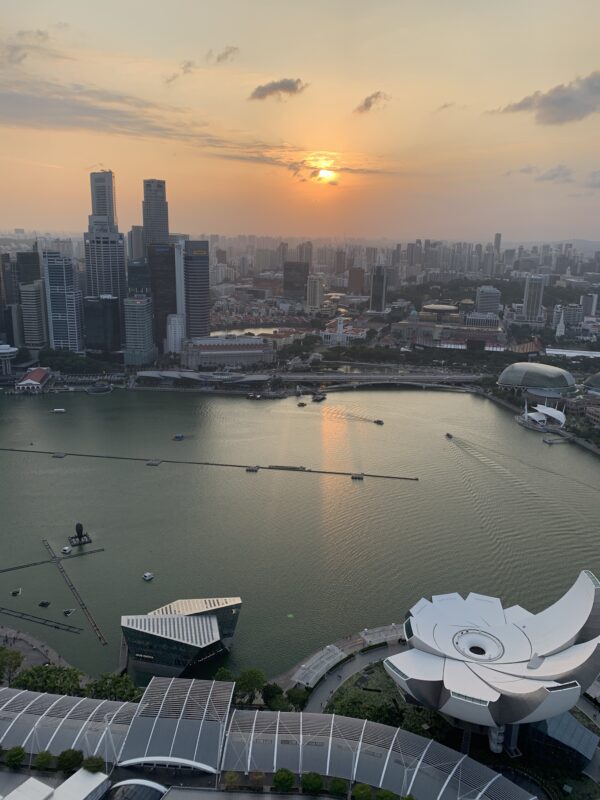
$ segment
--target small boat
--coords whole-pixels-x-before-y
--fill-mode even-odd
[[[99,381],[93,387],[89,387],[85,390],[87,394],[91,395],[95,395],[106,394],[111,393],[113,389],[112,385],[105,382]]]
[[[50,605],[50,601],[41,601],[38,603],[39,607],[45,608],[48,608]]]
[[[155,575],[151,572],[145,572],[142,577],[144,581],[149,582],[153,580]]]
[[[307,404],[304,402],[300,402],[296,405],[299,407],[301,407],[301,408],[306,406]]]
[[[51,413],[56,413],[54,414],[62,413],[66,413],[66,410],[63,408],[54,408]]]
[[[374,424],[382,426],[383,424],[384,426],[384,421],[380,419],[375,419],[374,422]]]
[[[355,473],[351,475],[351,480],[355,480],[356,481],[360,480],[360,481],[364,480],[364,474],[362,473]]]
[[[176,441],[183,441],[184,439],[184,434],[180,433],[178,433],[173,436],[173,440]]]
[[[312,398],[312,402],[321,402],[325,400],[327,396],[323,393],[318,392],[314,394]]]
[[[445,435],[448,440],[453,439],[453,435],[452,434],[447,432]]]
[[[66,555],[67,555],[71,553],[71,547],[69,546],[65,546],[61,548],[61,552]]]
[[[22,592],[22,588],[19,588],[11,591],[11,596],[16,597],[16,596],[20,596]]]
[[[246,467],[246,472],[255,473],[259,471],[259,466],[257,465],[251,465]]]
[[[76,609],[75,608],[71,608],[69,609],[65,609],[63,610],[63,614],[65,617],[69,617],[74,613]]]

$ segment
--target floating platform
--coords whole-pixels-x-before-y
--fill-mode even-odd
[[[161,464],[161,460],[159,459],[152,459],[146,462],[146,466],[150,466],[155,467],[159,466]]]
[[[92,539],[90,535],[86,532],[80,537],[76,535],[77,534],[68,537],[68,541],[72,547],[83,545],[90,544],[92,543]]]
[[[62,452],[56,452],[52,454],[52,455],[53,458],[64,459],[66,454]]]

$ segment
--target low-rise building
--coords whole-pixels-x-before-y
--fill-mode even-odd
[[[196,369],[200,367],[221,366],[246,366],[263,363],[270,363],[274,361],[275,353],[272,343],[265,338],[261,337],[239,336],[215,336],[189,339],[183,342],[181,358],[181,366],[188,369]]]
[[[21,380],[16,383],[15,387],[15,391],[20,393],[37,394],[41,393],[46,385],[50,377],[50,368],[38,367],[29,370]]]

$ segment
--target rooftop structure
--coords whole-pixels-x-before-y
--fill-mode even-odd
[[[497,773],[466,756],[425,737],[379,723],[329,714],[240,710],[230,711],[234,684],[227,682],[153,678],[138,704],[34,693],[8,688],[0,689],[0,740],[5,748],[21,744],[29,755],[46,749],[56,755],[70,746],[82,750],[85,756],[100,755],[109,763],[125,767],[177,766],[214,774],[227,771],[272,773],[285,766],[298,776],[314,770],[321,775],[365,783],[403,795],[410,794],[417,800],[473,798],[480,800],[535,800],[531,795]]]
[[[121,627],[127,647],[127,665],[131,668],[156,675],[180,676],[186,672],[193,672],[198,664],[230,648],[241,606],[241,597],[178,600],[144,615],[129,615],[121,617]]]
[[[16,392],[33,393],[40,393],[43,389],[50,377],[50,369],[43,367],[36,367],[38,368],[31,369],[21,380],[16,383],[15,388]]]
[[[557,397],[575,391],[575,379],[567,370],[544,364],[525,362],[517,362],[505,368],[498,378],[498,385],[503,388],[523,390],[544,397]]]
[[[600,395],[600,371],[588,377],[584,382],[584,388],[588,393],[596,395]]]
[[[600,582],[590,571],[582,571],[575,583],[563,597],[547,609],[534,615],[518,605],[504,609],[499,598],[471,593],[465,599],[456,593],[434,596],[431,601],[424,598],[411,608],[405,623],[405,636],[410,649],[384,660],[386,670],[401,689],[423,705],[436,710],[454,720],[497,730],[508,724],[527,723],[548,719],[571,709],[600,671]]]
[[[11,375],[11,362],[16,356],[19,348],[6,344],[0,344],[0,371],[2,375]]]

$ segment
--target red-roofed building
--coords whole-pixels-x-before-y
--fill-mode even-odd
[[[50,377],[50,369],[43,367],[38,367],[30,370],[15,386],[15,391],[25,393],[41,393],[43,390]]]

